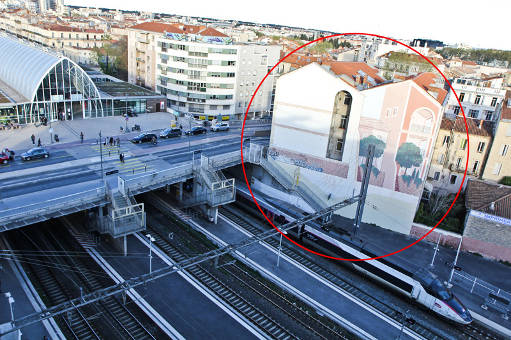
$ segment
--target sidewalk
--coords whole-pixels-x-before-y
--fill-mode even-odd
[[[121,116],[109,117],[52,122],[51,126],[54,135],[58,134],[60,141],[59,143],[51,143],[50,136],[50,123],[46,126],[41,125],[37,127],[32,123],[20,129],[0,131],[0,148],[6,147],[15,151],[28,149],[34,147],[30,138],[33,133],[35,136],[35,144],[39,138],[44,146],[55,145],[72,142],[80,142],[80,132],[83,132],[85,140],[95,141],[98,137],[100,130],[103,137],[120,135],[120,127],[125,128],[126,124],[125,118]],[[165,112],[158,112],[154,113],[141,114],[136,117],[129,117],[127,124],[129,128],[136,124],[140,126],[142,131],[149,130],[159,130],[170,126],[175,119],[175,115]]]

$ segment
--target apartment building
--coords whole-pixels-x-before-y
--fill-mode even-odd
[[[464,77],[454,78],[451,82],[452,87],[456,92],[463,107],[466,116],[474,119],[495,121],[496,117],[495,112],[498,104],[502,102],[506,92],[503,86],[504,77],[499,75],[491,76],[483,76],[479,77]],[[452,119],[456,116],[461,114],[461,109],[455,95],[450,91],[445,112],[446,116]]]
[[[146,22],[128,28],[128,51],[129,81],[155,90],[167,96],[167,105],[170,110],[180,114],[192,114],[198,119],[212,119],[221,115],[226,117],[235,115],[241,117],[245,112],[252,95],[262,79],[279,59],[280,47],[275,45],[233,43],[232,39],[223,33],[206,26],[187,25],[179,23]],[[249,116],[265,116],[271,109],[274,75],[270,75],[262,85],[252,103]]]
[[[491,146],[493,131],[493,123],[489,121],[467,118],[468,133],[470,142],[468,142],[465,124],[463,118],[458,116],[455,120],[444,117],[442,120],[439,133],[435,143],[434,150],[428,175],[428,179],[432,185],[436,188],[452,192],[457,192],[463,179],[464,172],[467,166],[467,150],[469,153],[467,173],[467,178],[477,178],[481,176]],[[467,180],[463,184],[463,189],[468,181]]]
[[[5,11],[1,13],[2,17],[0,21],[0,30],[24,39],[53,49],[64,54],[75,62],[87,64],[96,64],[93,48],[101,48],[107,41],[103,40],[107,35],[106,30],[89,27],[80,27],[62,23],[56,23],[57,17],[50,16],[39,18],[25,11],[19,10],[14,11]]]
[[[508,90],[503,101],[497,110],[497,120],[494,131],[494,136],[485,169],[484,170],[482,178],[486,180],[490,180],[499,182],[505,177],[511,176],[511,95],[511,91]]]

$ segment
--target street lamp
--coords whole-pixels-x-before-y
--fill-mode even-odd
[[[188,141],[188,148],[190,153],[191,151],[191,133],[192,135],[191,128],[191,123],[192,117],[189,113],[188,115],[189,128]]]
[[[277,267],[279,267],[281,253],[282,247],[282,240],[283,234],[286,234],[287,236],[287,232],[283,230],[282,230],[280,234],[280,239],[278,251],[277,263]]]
[[[449,279],[447,285],[448,288],[450,288],[453,286],[451,282],[457,263],[458,258],[460,250],[462,244],[463,236],[461,236],[457,251],[454,263],[453,263]]]
[[[436,246],[434,250],[434,252],[431,263],[430,264],[431,269],[434,265],[434,261],[437,253],[439,249],[439,244],[442,234],[439,233],[439,235]]]
[[[104,177],[103,164],[102,147],[102,139],[101,130],[99,133],[99,138],[100,152],[100,156],[101,170],[102,178],[104,182]]]
[[[5,296],[8,300],[10,307],[11,318],[11,322],[14,323],[14,318],[13,305],[15,301],[13,297],[11,296],[10,292],[6,292],[5,295]]]
[[[155,239],[149,234],[146,235],[146,236],[149,240],[149,272],[151,275],[152,271],[152,242],[155,242]]]

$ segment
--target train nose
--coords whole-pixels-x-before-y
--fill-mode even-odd
[[[472,322],[473,320],[471,315],[467,309],[461,316],[464,322],[468,324]]]

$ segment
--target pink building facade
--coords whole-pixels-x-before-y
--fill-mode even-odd
[[[323,201],[322,205],[327,206],[358,193],[369,144],[374,144],[376,149],[366,207],[362,221],[408,234],[421,196],[442,115],[442,107],[438,101],[412,80],[385,84],[372,87],[350,84],[326,67],[314,63],[279,77],[277,86],[270,144],[270,156],[297,181],[313,189]],[[347,217],[354,217],[355,206],[351,206],[336,212]]]

